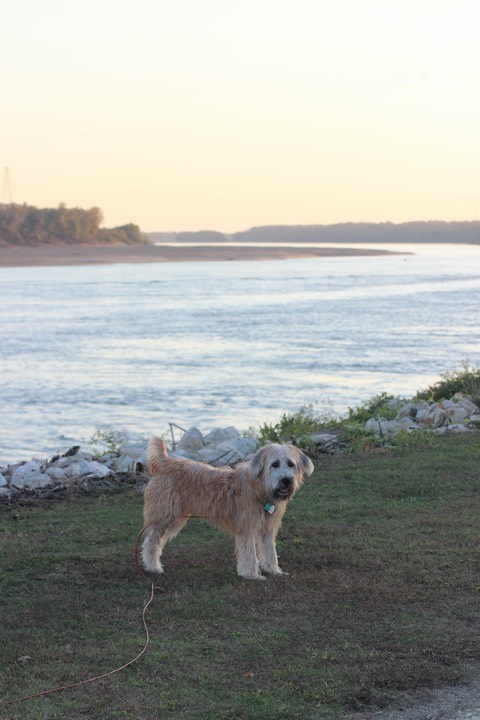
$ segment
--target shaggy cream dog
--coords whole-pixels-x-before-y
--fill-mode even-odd
[[[148,447],[148,462],[151,478],[145,490],[144,503],[144,518],[145,538],[142,549],[142,560],[147,571],[161,573],[163,569],[160,559],[164,545],[180,531],[191,517],[206,518],[213,526],[234,535],[238,573],[242,578],[264,580],[260,570],[270,574],[281,574],[275,546],[276,537],[289,500],[301,486],[304,476],[312,474],[314,467],[310,459],[294,445],[268,444],[257,451],[250,463],[242,463],[234,468],[225,467],[217,468],[191,460],[168,457],[165,442],[159,438],[151,438]]]

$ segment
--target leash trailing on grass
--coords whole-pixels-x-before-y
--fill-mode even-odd
[[[123,670],[137,662],[146,652],[150,643],[150,636],[146,619],[147,611],[153,600],[155,591],[165,592],[162,588],[156,587],[152,581],[150,581],[150,595],[148,600],[145,604],[142,613],[142,619],[145,635],[145,642],[141,651],[131,660],[119,667],[96,676],[70,684],[46,690],[4,702],[0,701],[0,707],[10,706],[25,701],[55,693],[64,691],[82,686],[113,675]],[[138,571],[143,572],[138,562],[138,545],[145,528],[142,529],[137,538],[135,545],[135,564]]]

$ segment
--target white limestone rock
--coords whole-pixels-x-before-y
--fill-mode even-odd
[[[50,477],[52,481],[57,483],[61,483],[67,480],[68,476],[64,469],[55,465],[46,468],[46,474]]]
[[[176,447],[177,452],[183,451],[189,453],[194,453],[204,446],[204,439],[202,434],[199,429],[195,427],[192,427],[186,431],[178,443]]]
[[[198,451],[199,460],[215,467],[232,466],[245,459],[244,456],[239,454],[234,448],[207,447]]]
[[[89,470],[89,462],[85,460],[79,460],[69,465],[65,470],[68,476],[71,478],[88,475],[90,471]]]
[[[112,472],[110,468],[96,461],[89,461],[88,464],[88,473],[89,477],[94,478],[102,479],[112,474]]]
[[[230,426],[225,428],[216,427],[209,432],[204,438],[204,444],[207,446],[219,446],[231,440],[237,439],[241,437],[239,432],[234,426]]]
[[[199,452],[204,448],[199,449],[199,451],[195,452],[191,452],[187,450],[178,449],[178,447],[173,451],[168,451],[168,455],[173,458],[181,458],[193,460],[199,462],[203,461]]]
[[[219,444],[217,448],[218,450],[232,453],[234,461],[243,460],[255,452],[258,447],[258,443],[255,439],[247,437],[243,437],[239,435]]]
[[[75,456],[82,460],[86,460],[86,461],[90,462],[95,460],[95,454],[92,452],[88,450],[83,450],[83,449]]]
[[[366,422],[365,427],[366,432],[378,435],[385,438],[391,438],[395,435],[403,430],[410,432],[418,429],[418,424],[411,418],[407,416],[396,420],[389,420],[383,417],[370,419]]]
[[[205,448],[200,448],[197,454],[197,460],[206,464],[215,466],[220,467],[226,464],[232,453],[230,451],[228,454],[228,458],[225,454],[225,451],[220,451],[214,447]]]
[[[26,474],[16,473],[12,476],[11,485],[14,488],[20,490],[24,489],[29,490],[46,487],[52,483],[52,481],[50,477],[39,471]]]
[[[451,424],[451,425],[439,427],[433,431],[437,434],[463,433],[469,433],[475,431],[471,428],[470,428],[463,424]]]
[[[327,433],[313,433],[308,436],[312,441],[314,443],[318,445],[324,445],[329,444],[337,440],[337,436],[333,434]]]
[[[467,410],[467,414],[470,416],[476,415],[480,415],[480,407],[474,403],[472,399],[466,396],[461,393],[456,393],[452,399],[457,405],[463,407]]]
[[[121,456],[127,456],[134,459],[141,459],[143,455],[145,455],[145,445],[130,445],[128,446],[122,446],[119,451]]]
[[[120,449],[120,455],[111,459],[107,464],[115,471],[121,473],[139,473],[147,467],[147,455],[145,446],[125,446]]]
[[[36,460],[32,460],[19,466],[13,471],[11,479],[11,486],[17,489],[30,488],[32,487],[31,483],[34,483],[38,477],[42,475],[42,467]]]
[[[446,400],[442,402],[443,411],[445,411],[445,415],[449,422],[455,424],[460,424],[464,422],[468,417],[469,413],[466,407],[450,400]]]
[[[121,455],[120,457],[116,458],[111,461],[111,466],[116,472],[123,473],[134,472],[134,467],[137,461],[133,458],[127,455]]]
[[[428,405],[421,407],[417,410],[416,420],[425,428],[435,429],[444,425],[447,418],[447,414],[440,404],[436,403],[432,403]]]
[[[48,487],[52,485],[52,480],[47,474],[43,473],[35,473],[30,477],[26,486],[28,490],[29,489],[33,490],[38,489],[42,489]]]
[[[244,460],[258,448],[258,442],[252,438],[242,437],[237,429],[233,427],[223,428],[215,428],[203,438],[204,443],[200,446],[199,435],[191,433],[194,439],[193,443],[189,440],[184,444],[184,436],[172,455],[206,463],[215,466],[233,465]],[[188,433],[197,429],[191,428]]]
[[[398,410],[396,417],[396,419],[400,419],[405,417],[416,418],[417,412],[417,406],[412,402],[408,402],[401,405]]]

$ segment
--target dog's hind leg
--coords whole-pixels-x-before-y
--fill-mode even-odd
[[[235,538],[235,543],[237,562],[237,574],[245,579],[265,580],[266,578],[261,575],[259,571],[259,565],[256,551],[254,538],[242,535],[237,535]]]
[[[163,573],[163,567],[160,559],[165,544],[170,540],[183,528],[187,521],[186,518],[172,520],[169,522],[155,523],[147,528],[146,532],[146,536],[142,546],[142,558],[145,569],[149,572],[158,573]]]

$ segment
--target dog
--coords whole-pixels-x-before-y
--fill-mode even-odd
[[[291,444],[267,444],[257,451],[250,462],[244,462],[234,467],[215,467],[187,459],[169,457],[164,440],[155,436],[149,442],[147,451],[150,479],[144,492],[144,527],[145,537],[142,547],[142,559],[146,571],[162,574],[161,554],[165,544],[175,536],[192,517],[206,519],[215,527],[234,536],[238,575],[244,579],[266,580],[260,571],[274,575],[284,574],[279,566],[276,550],[276,537],[289,501],[300,487],[304,478],[313,472],[314,466],[306,454]]]

